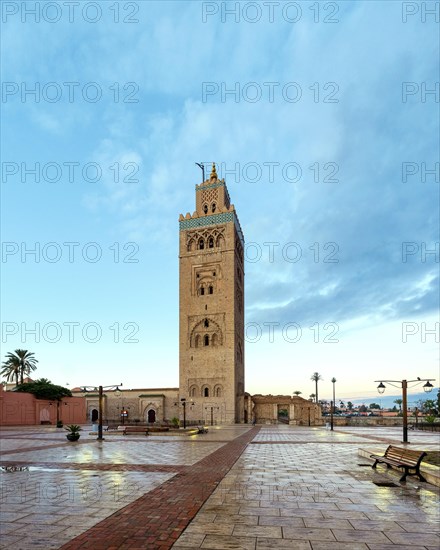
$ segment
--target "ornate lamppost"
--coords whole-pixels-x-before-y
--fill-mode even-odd
[[[418,378],[415,380],[403,380],[399,381],[391,380],[380,380],[374,382],[379,382],[379,385],[377,387],[379,394],[383,394],[386,388],[384,382],[391,385],[395,387],[401,388],[402,392],[402,400],[403,422],[403,439],[402,443],[408,443],[408,427],[407,404],[407,394],[408,384],[413,384],[412,388],[422,382],[426,382],[423,386],[425,393],[431,392],[433,388],[431,381],[434,381],[436,379],[424,379]]]
[[[99,395],[99,400],[98,413],[99,417],[98,430],[98,435],[97,440],[100,441],[104,440],[103,435],[103,390],[114,390],[119,393],[119,387],[124,384],[121,383],[117,385],[100,386],[98,387]],[[97,387],[95,386],[83,386],[83,392],[96,391]]]

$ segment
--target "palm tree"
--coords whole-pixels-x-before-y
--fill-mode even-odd
[[[7,381],[11,381],[15,378],[16,387],[18,384],[19,370],[20,370],[18,358],[9,357],[6,361],[4,361],[2,365],[3,367],[1,371],[1,375],[5,377]],[[7,355],[12,355],[11,353]]]
[[[298,395],[302,394],[302,392],[297,390],[292,393],[295,394],[296,396],[300,396]]]
[[[13,352],[14,353],[10,352],[6,355],[7,361],[3,364],[9,368],[7,369],[11,369],[15,372],[11,378],[15,375],[17,386],[18,384],[18,373],[20,376],[20,383],[23,384],[25,375],[28,375],[37,368],[36,364],[38,361],[34,358],[34,353],[27,350],[18,349]]]
[[[314,397],[315,399],[315,394],[313,393],[309,395],[309,397],[313,402]]]
[[[403,411],[402,410],[402,406],[403,400],[399,398],[393,401],[393,402],[399,405],[399,412]]]
[[[318,381],[323,379],[322,378],[321,376],[318,372],[314,372],[311,378],[312,381],[315,381],[315,400],[317,404],[318,402]]]

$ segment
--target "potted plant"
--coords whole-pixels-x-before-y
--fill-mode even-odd
[[[57,428],[61,428],[63,427],[63,423],[62,420],[58,420],[57,423]]]
[[[80,433],[81,429],[82,428],[78,425],[71,424],[73,425],[66,426],[65,428],[69,433],[66,434],[67,439],[70,441],[77,441],[80,437],[79,431]]]
[[[176,429],[179,428],[180,424],[180,422],[179,418],[175,417],[174,416],[171,420],[171,422]]]

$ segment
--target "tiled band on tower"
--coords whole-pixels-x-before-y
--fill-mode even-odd
[[[209,179],[196,186],[196,211],[192,214],[180,215],[179,222],[180,227],[179,250],[180,299],[179,372],[180,399],[185,399],[185,413],[188,421],[210,417],[216,423],[246,422],[244,395],[244,238],[234,206],[231,202],[224,178],[219,181],[214,163]]]

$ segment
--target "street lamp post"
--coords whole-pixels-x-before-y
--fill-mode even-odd
[[[331,380],[331,381],[333,385],[333,400],[331,403],[331,431],[333,431],[334,427],[334,420],[333,416],[335,411],[335,384],[337,380],[334,376]]]
[[[181,402],[183,407],[183,426],[185,430],[186,428],[186,400],[185,398],[181,398]]]
[[[119,386],[123,385],[121,382],[119,385],[115,385],[105,386],[100,385],[98,391],[99,391],[99,395],[98,412],[99,416],[98,431],[98,435],[97,440],[100,441],[104,440],[103,435],[103,389],[110,390],[114,390],[119,391]],[[83,386],[83,392],[96,391],[96,386]]]
[[[434,381],[436,379],[422,379],[418,378],[415,380],[407,380],[405,379],[400,381],[390,380],[380,380],[374,382],[379,382],[377,389],[380,394],[384,393],[386,387],[384,383],[385,382],[395,387],[400,387],[402,390],[402,398],[403,420],[403,439],[402,443],[408,443],[408,426],[407,403],[407,394],[408,384],[413,384],[415,386],[422,382],[426,382],[423,386],[424,391],[427,393],[431,392],[433,388],[431,381]],[[400,386],[396,386],[396,384],[400,384]]]
[[[219,409],[218,405],[217,407],[212,406],[210,407],[205,407],[205,411],[209,410],[210,408],[210,423],[212,427],[214,424],[214,417],[213,413],[214,409],[218,410]]]
[[[186,429],[186,407],[187,403],[186,398],[180,398],[180,403],[183,407],[183,428]],[[195,404],[192,400],[189,402],[190,406],[196,405]],[[173,404],[176,406],[180,405],[179,404],[179,402],[177,402]]]
[[[119,417],[122,421],[122,426],[123,424],[124,426],[126,418],[128,420],[129,413],[130,407],[124,407],[124,403],[122,390],[121,392],[118,387],[115,391],[115,394],[118,398],[121,397],[121,402],[119,403],[118,401],[118,413]]]

